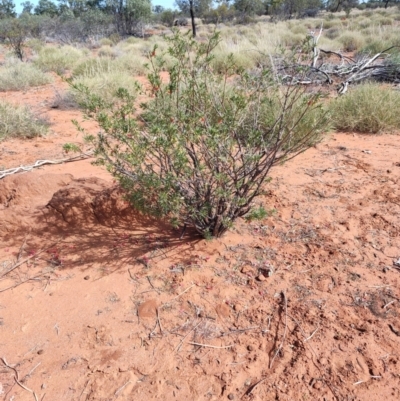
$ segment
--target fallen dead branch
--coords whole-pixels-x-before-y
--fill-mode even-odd
[[[0,170],[0,179],[4,178],[7,176],[23,172],[27,172],[39,167],[50,164],[52,165],[83,160],[89,158],[93,156],[93,152],[91,151],[73,157],[56,160],[37,160],[33,165],[25,166],[21,166],[5,170]]]
[[[35,392],[29,388],[22,384],[19,378],[19,374],[18,372],[13,366],[9,365],[4,357],[0,357],[0,359],[3,363],[5,367],[14,371],[14,379],[15,381],[20,387],[29,392],[34,396],[35,400],[36,401],[38,401],[38,398]],[[37,366],[29,373],[30,374]]]
[[[281,57],[277,58],[273,61],[276,78],[281,82],[287,85],[316,85],[337,83],[338,87],[338,94],[344,94],[348,89],[348,85],[362,81],[371,80],[381,82],[400,83],[400,63],[396,60],[390,58],[390,51],[400,46],[392,46],[372,56],[368,55],[360,56],[356,58],[351,58],[337,52],[322,49],[317,46],[322,30],[322,24],[319,32],[311,34],[308,38],[311,49],[310,62],[304,62],[300,60],[294,61],[289,61]],[[327,62],[320,57],[321,54],[337,56],[340,60],[340,64],[332,62]],[[303,58],[308,56],[302,52]]]

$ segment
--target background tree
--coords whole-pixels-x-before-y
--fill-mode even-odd
[[[113,16],[117,31],[123,35],[137,33],[137,26],[139,22],[150,19],[152,10],[151,5],[151,0],[106,0],[105,7],[106,12]]]
[[[175,0],[175,3],[178,8],[182,14],[186,16],[190,16],[190,12],[191,6],[196,17],[202,18],[204,15],[212,9],[213,1],[214,0]]]
[[[4,18],[15,17],[16,17],[15,7],[15,3],[11,0],[0,0],[0,19]]]
[[[34,13],[37,15],[47,15],[51,17],[53,17],[59,15],[59,9],[57,5],[50,0],[39,0],[38,4],[34,9]]]
[[[28,1],[26,1],[21,3],[22,9],[22,13],[32,14],[33,10],[35,6],[32,2]]]

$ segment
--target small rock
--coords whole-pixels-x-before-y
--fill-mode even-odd
[[[230,400],[234,400],[235,397],[234,394],[230,393],[228,396],[229,401]]]
[[[90,278],[90,276],[86,276],[85,275],[84,280],[89,280]]]
[[[247,265],[246,265],[241,268],[241,273],[246,274],[252,274],[253,272],[253,268],[251,266]]]
[[[44,352],[44,350],[42,349],[38,350],[37,353],[38,355],[42,355]]]
[[[258,281],[265,281],[266,279],[266,278],[262,273],[258,275],[257,278]]]
[[[325,358],[321,358],[319,361],[320,364],[324,366],[325,365],[327,364],[327,359]]]
[[[239,312],[243,310],[243,309],[242,305],[238,304],[235,304],[233,307],[233,309],[237,312]]]
[[[253,351],[254,349],[255,348],[251,345],[248,345],[247,348],[248,351]]]
[[[313,386],[313,388],[319,390],[317,389],[321,389],[322,385],[322,383],[318,380],[316,380]]]
[[[224,382],[226,382],[230,379],[229,378],[227,373],[223,373],[221,376],[221,380]]]

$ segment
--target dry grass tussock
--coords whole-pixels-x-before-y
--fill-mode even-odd
[[[52,77],[42,71],[37,67],[30,63],[25,63],[13,58],[11,58],[6,60],[4,64],[0,68],[0,91],[21,90],[25,90],[31,87],[39,86],[47,84],[52,81]]]
[[[12,137],[30,138],[43,135],[47,133],[49,125],[46,120],[36,117],[28,107],[24,106],[17,106],[0,100],[0,141]]]
[[[358,86],[351,90],[344,96],[340,98],[332,100],[329,104],[333,122],[335,129],[342,131],[354,131],[364,133],[373,133],[394,132],[400,130],[400,115],[398,112],[400,104],[400,91],[396,90],[383,90],[378,84],[368,83]]]

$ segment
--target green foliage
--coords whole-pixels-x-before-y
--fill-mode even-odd
[[[43,135],[47,132],[49,124],[45,120],[35,117],[28,107],[24,106],[17,106],[1,100],[0,105],[0,141],[12,137],[32,138],[33,137]]]
[[[36,38],[40,37],[42,26],[42,18],[27,14],[23,14],[20,18],[8,18],[0,19],[0,42],[11,48],[15,56],[21,60],[23,60],[25,43],[28,38]]]
[[[256,207],[251,210],[246,216],[246,220],[248,221],[252,221],[256,220],[260,221],[274,214],[277,211],[274,209],[267,211],[261,204],[258,208]]]
[[[32,64],[24,63],[16,59],[9,59],[0,68],[0,91],[19,90],[24,90],[33,87],[47,84],[51,82],[52,78],[33,65]]]
[[[56,4],[51,1],[52,0],[39,0],[38,4],[37,5],[34,9],[35,14],[38,15],[47,15],[51,17],[55,17],[59,14],[59,10]]]
[[[11,0],[0,0],[0,19],[7,18],[11,18],[16,17],[15,7],[15,3]]]
[[[400,92],[393,90],[383,88],[376,84],[369,83],[360,85],[355,88],[349,90],[346,95],[330,102],[329,106],[332,116],[333,124],[335,129],[343,131],[353,131],[363,133],[373,133],[392,132],[400,129],[400,113],[398,112],[400,105]]]
[[[62,147],[64,153],[68,154],[68,153],[72,152],[73,153],[79,153],[81,152],[81,148],[77,145],[72,143],[65,143]]]
[[[152,98],[135,109],[136,99],[124,89],[118,89],[115,102],[108,102],[99,94],[94,94],[82,85],[73,85],[82,95],[82,104],[88,116],[96,121],[102,132],[93,140],[98,163],[105,165],[127,191],[128,197],[133,206],[144,213],[159,217],[165,217],[176,226],[189,225],[205,237],[222,235],[238,217],[244,216],[252,210],[255,199],[263,193],[263,187],[273,166],[294,157],[319,141],[327,116],[318,104],[318,95],[304,95],[302,88],[292,86],[284,88],[275,83],[272,70],[250,75],[236,66],[231,56],[221,74],[212,69],[213,52],[220,39],[216,33],[204,44],[191,39],[190,34],[183,35],[175,30],[173,36],[167,39],[169,43],[168,54],[172,59],[167,68],[170,78],[168,83],[163,83],[161,73],[166,63],[164,54],[157,54],[157,47],[149,54],[148,95]],[[306,127],[300,128],[304,119]]]

